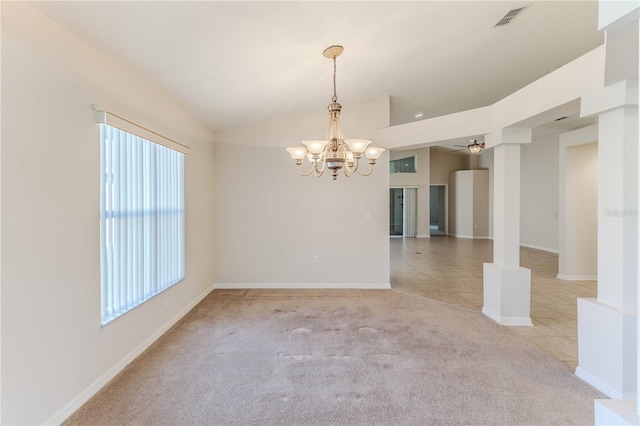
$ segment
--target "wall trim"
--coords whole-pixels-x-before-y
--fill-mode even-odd
[[[559,250],[530,244],[522,243],[520,243],[520,246],[537,250],[539,250],[552,253],[559,254]]]
[[[483,306],[482,313],[499,324],[507,326],[534,326],[530,318],[531,317],[521,317],[505,316],[501,316],[498,314]]]
[[[164,324],[160,327],[135,348],[109,369],[68,403],[55,413],[46,421],[42,424],[51,425],[57,425],[61,424],[116,376],[135,359],[140,355],[181,319],[208,295],[215,289],[213,285],[206,289],[191,302],[178,312]]]
[[[623,400],[599,399],[594,400],[595,416],[595,425],[636,425],[640,424],[640,416],[636,409],[636,401],[631,399]]]
[[[560,280],[569,281],[597,281],[597,275],[580,275],[562,274],[558,274],[556,278]]]
[[[420,234],[416,235],[416,238],[429,238],[432,236],[429,234]]]
[[[456,238],[467,239],[473,239],[486,240],[493,239],[488,236],[473,236],[463,235],[453,234],[447,234]]]
[[[609,397],[609,398],[618,400],[625,399],[636,399],[636,393],[628,392],[620,392],[594,375],[586,371],[578,365],[575,371],[575,375],[584,381]]]
[[[390,283],[215,283],[212,289],[391,289]]]
[[[465,239],[474,239],[474,237],[473,236],[463,235],[454,234],[450,234],[448,235],[452,236],[456,238]]]

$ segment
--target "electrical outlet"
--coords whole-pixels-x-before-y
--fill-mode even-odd
[[[317,264],[319,260],[318,257],[318,255],[314,255],[312,259],[312,263],[315,264]]]
[[[167,297],[165,297],[164,300],[164,311],[169,310],[170,306],[169,298]]]
[[[372,216],[370,212],[366,212],[365,215],[365,220],[368,221],[372,220]]]

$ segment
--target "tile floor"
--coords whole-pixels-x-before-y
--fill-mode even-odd
[[[482,275],[482,263],[492,261],[492,241],[459,239],[445,236],[428,238],[391,238],[391,287],[396,290],[418,295],[475,310],[481,310],[483,302]],[[577,336],[577,298],[596,298],[596,281],[563,281],[555,278],[558,270],[558,254],[521,247],[521,265],[532,270],[531,316],[534,327],[509,327],[513,332],[526,337],[534,343],[563,362],[571,371],[575,371],[578,361]]]

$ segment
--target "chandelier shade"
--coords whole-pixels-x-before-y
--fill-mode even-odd
[[[373,167],[380,156],[385,150],[384,148],[370,146],[372,142],[370,139],[345,139],[341,131],[340,120],[341,104],[337,102],[336,85],[336,59],[344,50],[342,46],[335,45],[328,48],[323,52],[324,56],[333,60],[334,67],[333,76],[333,93],[332,102],[328,105],[329,119],[329,127],[325,139],[319,140],[308,140],[302,141],[303,146],[291,147],[286,149],[295,161],[299,174],[303,176],[313,175],[317,177],[321,176],[327,168],[331,171],[332,179],[336,180],[341,169],[347,178],[355,172],[363,176],[371,175]],[[368,172],[362,172],[359,165],[364,153],[370,166]],[[311,167],[306,173],[301,170],[302,164],[305,159],[310,163]]]
[[[362,154],[366,149],[372,142],[370,139],[350,139],[346,141],[349,146],[351,150],[354,154]]]
[[[478,145],[473,145],[468,148],[471,153],[474,154],[479,154],[481,150],[480,146]]]
[[[302,141],[302,142],[306,147],[309,153],[313,155],[320,155],[324,150],[329,141],[325,140],[311,140],[307,141]]]
[[[480,154],[480,153],[484,147],[484,143],[479,144],[476,140],[472,140],[472,143],[467,146],[468,151],[476,155]]]
[[[290,154],[294,160],[300,160],[304,159],[307,154],[307,149],[304,147],[290,147],[292,148],[287,148],[287,150]]]

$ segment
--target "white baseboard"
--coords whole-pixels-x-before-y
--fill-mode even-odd
[[[428,234],[419,234],[415,237],[418,238],[429,238],[432,237]]]
[[[391,289],[390,283],[215,283],[213,287],[215,289]]]
[[[531,317],[513,317],[501,316],[497,313],[493,312],[485,307],[482,308],[482,313],[499,324],[507,326],[534,326],[530,318]]]
[[[107,384],[111,380],[136,358],[157,340],[207,296],[214,288],[214,286],[210,286],[193,301],[186,306],[164,324],[106,372],[91,384],[61,409],[48,419],[44,424],[49,425],[58,425],[62,423]]]
[[[569,281],[597,281],[597,275],[576,275],[558,274],[556,278],[560,280]]]
[[[583,369],[578,365],[575,371],[575,375],[577,376],[598,390],[606,395],[610,398],[619,400],[624,399],[636,399],[636,393],[624,393],[620,392],[603,381],[594,375],[591,374]]]
[[[519,244],[521,245],[519,246],[533,249],[558,254],[559,252],[559,250],[540,246],[522,243]]]
[[[601,399],[597,399],[594,401],[595,409],[595,425],[599,426],[626,425],[640,425],[640,416],[636,409],[636,401],[629,399],[621,400]]]
[[[473,236],[454,234],[449,234],[447,235],[452,236],[456,238],[465,239],[475,239],[486,240],[491,239],[490,237],[486,236]]]
[[[456,234],[450,234],[448,235],[452,236],[456,238],[467,239],[474,239],[474,237],[472,236]]]

